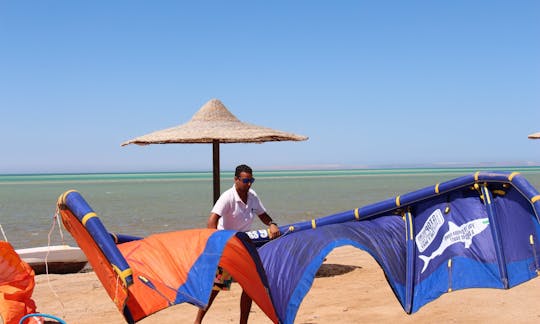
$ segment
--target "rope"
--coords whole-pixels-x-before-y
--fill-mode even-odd
[[[116,303],[117,303],[118,298],[118,294],[120,278],[117,274],[116,279],[115,292],[113,301]]]
[[[274,239],[277,239],[292,233],[294,231],[290,229],[290,226],[289,229],[288,229],[284,232],[280,234],[281,235]]]
[[[3,228],[1,224],[0,225],[0,231],[1,231],[4,238],[4,241],[8,242],[8,240]]]
[[[58,219],[59,211],[58,207],[57,206],[52,222],[51,227],[48,234],[47,252],[45,258],[45,265],[46,275],[48,286],[51,291],[54,295],[60,304],[62,313],[65,317],[65,309],[64,305],[59,296],[51,285],[49,272],[48,265],[48,257],[50,252],[51,240],[51,236],[54,230],[56,222],[55,223],[55,218]],[[62,243],[63,241],[63,234],[62,236]],[[64,323],[66,322],[61,322]]]
[[[56,220],[58,224],[60,236],[61,236],[62,245],[66,245],[64,238],[63,232],[62,229],[61,217],[60,215],[59,208],[57,205],[55,212],[54,217]]]
[[[49,273],[48,270],[48,259],[50,251],[51,241],[51,236],[54,230],[55,226],[55,216],[53,216],[53,218],[50,229],[48,233],[47,254],[46,252],[45,261],[45,267],[47,276],[47,278]]]

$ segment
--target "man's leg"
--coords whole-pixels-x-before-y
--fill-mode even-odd
[[[212,290],[211,294],[207,307],[204,309],[199,308],[197,315],[197,316],[194,323],[197,324],[201,324],[204,317],[206,313],[212,304],[215,298],[219,292],[219,290]]]
[[[247,324],[249,315],[251,308],[252,304],[252,300],[250,296],[244,291],[242,291],[240,306],[241,310],[240,319],[240,323],[243,324]]]

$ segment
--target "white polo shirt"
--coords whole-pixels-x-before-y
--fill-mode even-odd
[[[234,185],[234,186],[223,193],[215,204],[211,212],[220,216],[217,227],[219,230],[228,229],[226,230],[247,231],[251,230],[251,226],[254,218],[266,212],[266,210],[254,190],[249,189],[248,193],[247,204],[244,203],[239,196]]]

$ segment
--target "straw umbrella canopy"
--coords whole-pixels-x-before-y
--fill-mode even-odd
[[[273,141],[303,141],[309,139],[307,137],[242,122],[231,113],[223,104],[220,100],[215,99],[211,99],[194,114],[190,121],[181,125],[157,131],[129,140],[121,144],[121,146],[132,144],[144,145],[155,144],[163,144],[184,143],[188,144],[211,143],[213,148],[213,195],[214,203],[219,198],[220,192],[220,168],[219,143],[259,143]]]
[[[536,132],[538,133],[535,133],[528,135],[528,138],[531,139],[540,139],[540,132]]]

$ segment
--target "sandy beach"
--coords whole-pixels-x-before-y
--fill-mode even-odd
[[[469,289],[448,293],[428,304],[412,315],[405,313],[385,279],[383,271],[370,255],[353,247],[341,247],[332,252],[320,269],[310,291],[300,306],[295,323],[310,324],[339,322],[344,323],[399,323],[424,323],[443,322],[461,323],[465,322],[526,323],[540,322],[540,308],[537,303],[540,298],[540,277],[508,290],[490,289]],[[125,323],[120,313],[115,307],[93,272],[63,275],[36,275],[36,286],[33,297],[37,305],[38,311],[59,316],[71,324],[100,323]],[[239,318],[239,301],[241,290],[238,284],[233,284],[230,292],[221,292],[205,319],[205,323],[237,323]],[[192,323],[197,311],[197,307],[187,304],[174,306],[143,319],[140,323]],[[254,304],[250,317],[250,323],[271,323],[261,310]]]

